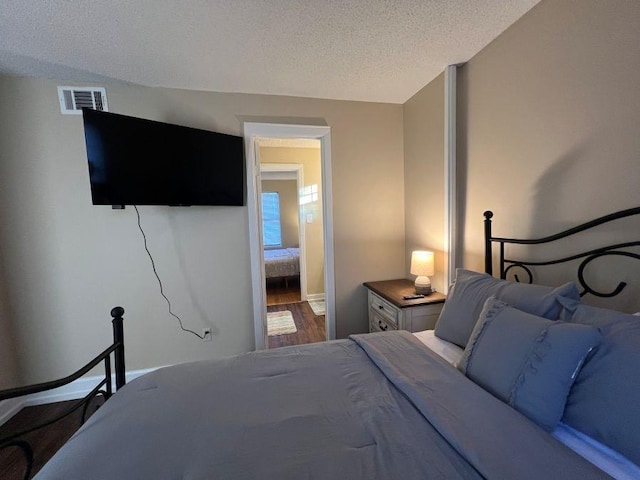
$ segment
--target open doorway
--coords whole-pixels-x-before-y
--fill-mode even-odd
[[[268,348],[326,341],[325,314],[324,255],[322,196],[323,192],[320,141],[315,139],[262,139],[258,141],[261,180],[261,215],[266,295]]]
[[[297,180],[302,173],[302,165],[298,164],[282,165],[282,169],[266,169],[280,164],[264,164],[264,158],[270,156],[261,146],[261,204],[264,253],[264,263],[266,282],[266,308],[276,305],[294,303],[302,301],[300,252],[304,245],[304,226],[301,221],[301,215],[299,201],[299,192],[303,183]],[[288,166],[295,167],[296,171],[286,170]]]
[[[335,338],[335,308],[331,182],[330,129],[325,127],[245,123],[245,144],[247,156],[248,199],[256,349],[326,340]],[[274,313],[287,311],[291,314],[298,338],[292,333],[270,336],[268,332],[267,311]],[[264,261],[271,256],[287,256],[282,250],[289,251],[295,258],[296,248],[298,253],[298,270],[281,270],[285,274],[278,276]],[[285,197],[290,196],[291,185],[295,180],[297,189],[296,212],[292,214]],[[298,230],[297,248],[294,244],[295,234],[283,231],[289,228],[292,221],[282,219],[287,215],[296,217]],[[272,212],[279,209],[280,221],[280,232],[271,237],[271,228],[279,216]],[[280,290],[282,297],[271,294]],[[266,223],[263,216],[267,212]],[[277,251],[273,255],[266,252]]]

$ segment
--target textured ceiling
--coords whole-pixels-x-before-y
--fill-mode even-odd
[[[403,103],[440,73],[447,65],[465,62],[536,4],[538,0],[126,0],[0,0],[0,72],[37,76],[77,82],[114,80],[144,85],[225,92],[272,94],[350,100]]]

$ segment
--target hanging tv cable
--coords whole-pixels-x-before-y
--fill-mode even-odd
[[[137,216],[137,224],[143,238],[144,248],[151,262],[153,272],[158,282],[160,290],[160,293],[167,303],[169,314],[176,318],[182,331],[188,332],[196,336],[202,340],[204,340],[206,336],[198,334],[194,331],[184,327],[183,323],[180,317],[173,312],[169,298],[165,295],[162,282],[157,271],[154,259],[148,247],[146,235],[142,227],[140,214],[136,205],[133,205]]]

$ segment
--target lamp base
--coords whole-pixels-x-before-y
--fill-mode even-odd
[[[428,276],[418,276],[415,281],[414,285],[416,294],[427,295],[432,294],[432,289],[431,282]]]

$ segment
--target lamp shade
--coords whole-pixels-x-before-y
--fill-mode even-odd
[[[430,251],[412,251],[410,273],[414,275],[423,276],[430,276],[434,275],[434,253]]]

